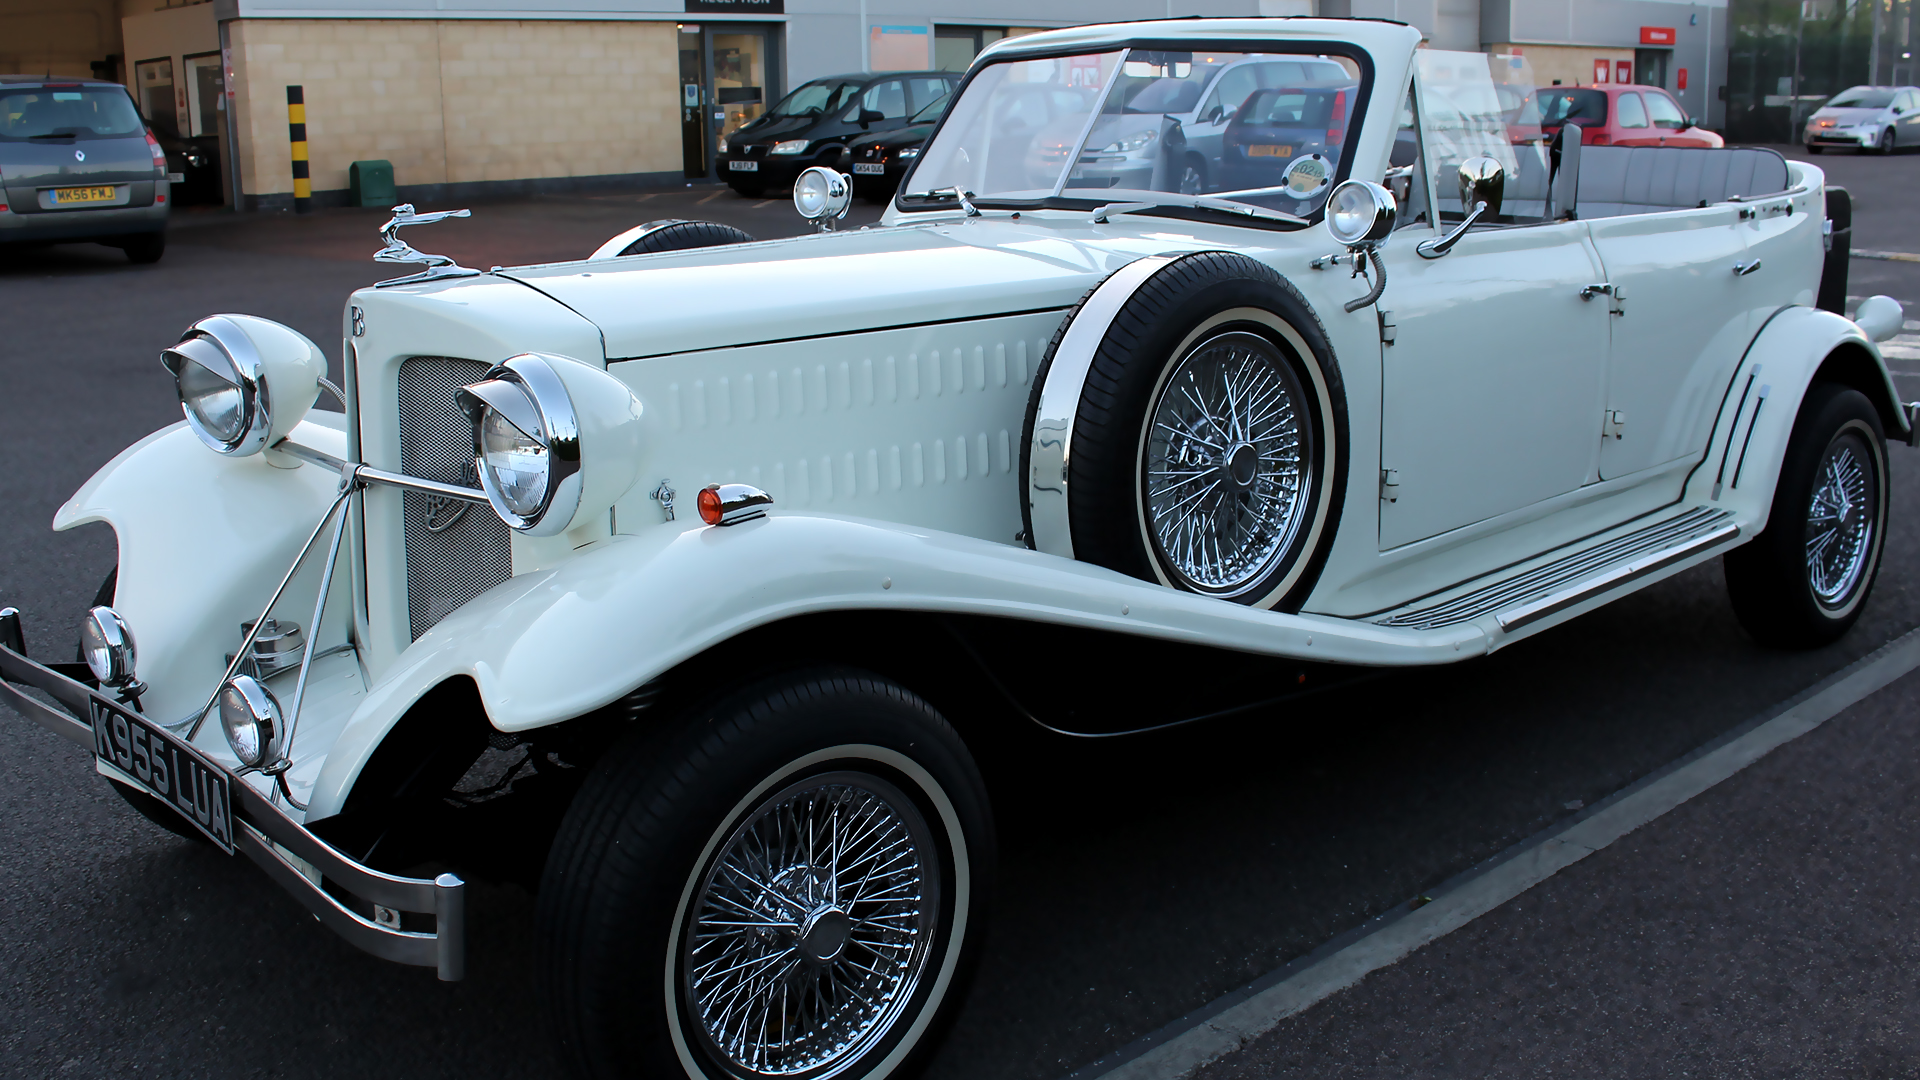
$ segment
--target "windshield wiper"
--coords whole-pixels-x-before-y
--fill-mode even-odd
[[[1169,206],[1231,214],[1236,216],[1303,226],[1310,224],[1307,218],[1211,196],[1192,196],[1173,193],[1156,193],[1153,201],[1109,203],[1094,209],[1092,220],[1096,223],[1106,223],[1110,215],[1135,213]],[[1235,194],[1273,194],[1283,189],[1256,189]]]
[[[72,139],[77,137],[79,133],[78,129],[69,129],[69,130],[30,135],[28,140],[45,139]]]

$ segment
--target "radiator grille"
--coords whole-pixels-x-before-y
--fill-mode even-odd
[[[511,576],[509,529],[487,506],[469,503],[447,506],[435,497],[410,491],[403,493],[407,594],[412,638],[417,639],[441,619],[476,596]],[[483,379],[490,366],[481,361],[435,357],[412,357],[403,362],[398,373],[398,411],[403,472],[411,476],[475,487],[471,426],[453,400],[456,388]],[[462,504],[467,508],[450,526],[436,532],[430,525],[443,525]]]

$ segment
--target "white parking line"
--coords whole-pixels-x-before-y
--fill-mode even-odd
[[[1880,648],[1790,702],[1776,714],[1684,757],[1577,815],[1571,822],[1550,828],[1435,889],[1421,906],[1406,905],[1324,945],[1320,949],[1073,1074],[1073,1078],[1108,1080],[1181,1080],[1273,1029],[1280,1022],[1509,901],[1540,882],[1695,797],[1920,666],[1920,630],[1914,630]]]

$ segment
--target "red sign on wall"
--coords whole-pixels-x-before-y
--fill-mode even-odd
[[[1645,45],[1674,45],[1676,40],[1676,29],[1671,27],[1654,27],[1644,26],[1639,29],[1639,43]]]
[[[1633,82],[1632,65],[1631,61],[1621,60],[1615,62],[1614,82],[1618,84],[1627,84]]]
[[[1677,89],[1684,91],[1688,88],[1688,69],[1680,67],[1677,71]]]
[[[1594,84],[1604,84],[1610,81],[1611,62],[1606,59],[1594,59]]]

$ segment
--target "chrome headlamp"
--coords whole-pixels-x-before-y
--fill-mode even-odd
[[[1350,248],[1381,242],[1392,232],[1397,214],[1397,204],[1391,193],[1380,185],[1353,179],[1349,179],[1336,186],[1328,200],[1326,208],[1326,223],[1335,240]]]
[[[491,507],[511,528],[532,536],[554,536],[575,526],[583,517],[607,510],[638,478],[641,406],[624,384],[602,371],[564,357],[527,353],[509,359],[490,371],[486,380],[456,390],[456,401],[472,423],[476,470]],[[586,469],[584,447],[593,446],[594,466]]]
[[[83,623],[81,632],[83,657],[98,682],[103,686],[120,687],[133,682],[136,662],[136,647],[132,632],[122,616],[110,606],[97,606],[90,609]]]
[[[220,454],[239,457],[257,453],[285,436],[304,416],[317,397],[327,362],[318,347],[298,332],[269,320],[241,315],[215,315],[193,324],[179,343],[163,352],[160,360],[175,378],[177,394],[189,426],[204,444]]]
[[[831,227],[831,221],[842,218],[847,214],[851,201],[851,185],[845,175],[827,168],[816,166],[803,171],[793,184],[793,202],[800,215],[823,230]]]
[[[269,763],[276,749],[275,742],[283,726],[280,705],[272,694],[252,676],[240,675],[228,681],[222,688],[217,699],[218,712],[229,746],[243,765],[256,767]]]

